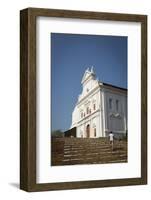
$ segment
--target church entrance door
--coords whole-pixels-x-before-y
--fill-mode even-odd
[[[89,123],[86,127],[86,137],[89,138],[90,136],[90,127]]]

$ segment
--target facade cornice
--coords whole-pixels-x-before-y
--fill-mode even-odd
[[[91,118],[97,113],[101,110],[100,109],[99,107],[97,110],[90,114],[86,116],[76,123],[78,124],[82,122],[82,121],[89,120],[89,118]]]
[[[93,89],[86,95],[81,99],[79,99],[81,100],[77,102],[77,106],[83,102],[87,97],[91,95],[95,92],[96,92],[97,89],[100,89],[100,85],[99,85]]]

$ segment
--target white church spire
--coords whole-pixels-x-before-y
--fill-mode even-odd
[[[90,79],[94,79],[95,77],[94,67],[92,66],[89,70],[89,67],[87,68],[83,76],[81,83],[83,84],[86,80],[90,78]]]
[[[89,72],[89,67],[85,70]]]
[[[94,67],[92,65],[91,69],[91,73],[94,73]]]

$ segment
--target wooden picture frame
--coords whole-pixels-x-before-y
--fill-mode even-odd
[[[61,190],[70,189],[93,188],[116,186],[136,185],[140,185],[147,184],[147,15],[123,14],[113,13],[93,12],[83,11],[61,10],[50,9],[32,8],[28,8],[20,11],[20,17],[20,189],[31,192],[34,191]],[[96,180],[69,182],[47,183],[36,183],[36,20],[38,16],[51,17],[55,17],[75,19],[82,19],[111,21],[130,22],[141,22],[141,177],[131,178],[118,179],[102,180]]]

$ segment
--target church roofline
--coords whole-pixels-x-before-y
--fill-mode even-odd
[[[101,83],[102,85],[107,86],[118,89],[125,91],[127,91],[127,88],[124,88],[110,84],[102,82]]]
[[[99,85],[94,88],[93,89],[93,90],[88,93],[88,94],[78,101],[77,101],[76,105],[80,104],[86,97],[90,95],[95,91],[102,86],[106,86],[112,88],[126,92],[127,92],[127,89],[125,88],[120,87],[106,83],[102,82],[99,82]]]

